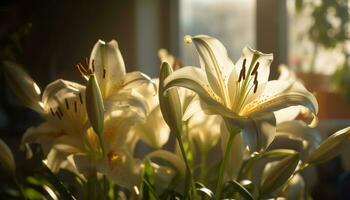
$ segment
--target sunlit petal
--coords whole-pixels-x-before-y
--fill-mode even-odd
[[[99,40],[95,45],[91,53],[89,64],[89,69],[96,74],[96,77],[98,81],[101,91],[103,97],[107,97],[110,93],[113,87],[120,86],[123,82],[123,78],[125,74],[125,65],[120,51],[118,47],[118,43],[114,40],[107,43],[101,40]]]
[[[216,94],[222,98],[226,105],[230,105],[230,100],[228,96],[227,89],[227,80],[228,82],[230,72],[233,70],[234,66],[227,54],[227,51],[220,41],[215,38],[209,36],[203,35],[199,35],[192,38],[197,50],[201,60],[202,65],[202,69],[205,70],[209,82],[212,89]]]

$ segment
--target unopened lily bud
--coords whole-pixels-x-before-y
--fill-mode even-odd
[[[16,173],[15,172],[15,163],[13,155],[11,151],[7,145],[4,141],[0,139],[0,166],[3,170],[12,174]]]
[[[178,134],[182,132],[182,111],[181,104],[178,92],[176,88],[172,88],[168,90],[164,91],[164,82],[165,78],[169,76],[172,72],[172,68],[171,67],[167,62],[163,62],[161,67],[159,79],[159,102],[162,114],[164,118],[164,119],[170,128]]]
[[[104,148],[103,142],[104,140],[103,136],[104,116],[104,106],[102,97],[100,89],[98,83],[94,74],[91,74],[88,81],[86,89],[86,107],[89,120],[93,129],[97,134],[99,138],[101,145],[102,148]]]
[[[292,153],[292,154],[287,156],[281,160],[267,165],[262,176],[260,187],[260,192],[264,195],[273,192],[285,183],[291,176],[294,172],[298,164],[299,160],[299,155],[297,152]]]
[[[41,91],[37,84],[33,81],[33,80],[22,68],[22,67],[15,63],[8,61],[4,61],[3,64],[4,74],[8,85],[12,91],[23,104],[28,107],[40,113],[43,112],[43,108],[41,102]]]
[[[349,141],[348,139],[350,136],[350,127],[347,127],[335,133],[322,142],[318,148],[312,152],[311,153],[307,161],[309,163],[313,164],[325,162],[335,157],[340,154],[342,150]]]

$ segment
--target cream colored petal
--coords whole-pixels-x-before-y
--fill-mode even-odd
[[[137,71],[133,72],[131,72],[126,74],[123,78],[123,82],[122,87],[125,89],[134,89],[143,85],[149,85],[153,86],[153,89],[156,90],[156,86],[155,83],[152,82],[152,79],[145,74]]]
[[[204,71],[198,68],[194,67],[184,67],[172,73],[170,76],[166,78],[164,83],[165,85],[165,89],[176,86],[183,87],[184,87],[193,91],[197,93],[200,97],[204,99],[208,99],[210,101],[215,101],[219,102],[223,104],[223,100],[217,95],[215,94],[209,85],[209,83],[207,79],[207,77]]]
[[[5,142],[1,139],[0,140],[0,165],[4,171],[9,172],[9,173],[14,174],[16,170],[16,166],[13,154],[12,153],[12,152]]]
[[[288,121],[277,125],[276,133],[276,137],[286,137],[293,140],[298,140],[302,142],[303,148],[301,152],[301,157],[304,161],[307,157],[310,153],[312,151],[318,147],[322,141],[321,135],[320,134],[318,130],[313,128],[308,127],[304,122],[295,120],[293,121]]]
[[[68,161],[67,157],[72,154],[81,153],[82,151],[82,144],[71,144],[72,142],[72,138],[68,136],[63,136],[59,138],[59,143],[56,139],[56,145],[55,143],[47,156],[46,161],[46,165],[55,173],[56,173],[61,169],[65,168],[67,165],[69,161]]]
[[[49,84],[46,88],[43,95],[43,99],[44,107],[47,113],[44,118],[51,122],[58,130],[61,130],[69,134],[79,134],[82,130],[84,125],[87,120],[87,115],[85,107],[85,87],[79,84],[72,82],[59,79]]]
[[[188,131],[189,137],[193,139],[202,151],[206,152],[212,148],[217,144],[218,140],[220,137],[220,125],[222,120],[220,116],[214,115],[207,115],[202,111],[198,112],[196,112],[188,121]]]
[[[133,128],[136,134],[139,134],[140,138],[147,144],[156,149],[159,149],[168,141],[170,133],[170,130],[168,126],[164,120],[159,106],[157,106],[157,107],[153,109],[147,117],[146,121],[143,124],[142,122],[135,125]]]
[[[302,107],[300,106],[292,106],[285,108],[274,112],[274,113],[276,120],[276,124],[279,124],[285,122],[294,120],[300,114]]]
[[[65,133],[56,128],[51,124],[47,122],[43,123],[37,127],[32,127],[27,129],[22,138],[22,143],[23,147],[26,143],[37,143],[41,145],[44,155],[47,155],[52,148],[56,139],[65,134]]]
[[[307,108],[315,115],[318,113],[318,104],[316,99],[313,94],[306,90],[304,86],[297,82],[291,83],[288,81],[282,81],[276,80],[267,82],[264,88],[259,97],[246,105],[241,113],[244,115],[250,115],[256,113],[268,112],[275,111],[291,106],[301,105]]]
[[[169,162],[177,171],[180,175],[184,177],[186,172],[186,169],[185,164],[182,159],[182,158],[177,155],[167,151],[163,150],[156,150],[158,151],[154,151],[146,155],[145,159],[150,159],[150,160],[158,158]]]
[[[107,178],[114,183],[115,183],[132,191],[134,186],[139,186],[142,181],[142,164],[140,160],[133,158],[131,154],[127,151],[122,149],[111,150],[108,154],[108,161],[96,161],[97,169],[100,172],[106,175]]]
[[[273,140],[275,136],[276,126],[276,121],[274,116],[273,113],[263,113],[265,114],[251,116],[250,119],[251,119],[247,124],[247,125],[242,128],[242,134],[245,142],[250,153],[258,152],[262,152],[266,150],[266,148],[270,145]]]
[[[205,70],[210,85],[212,89],[216,94],[222,98],[226,105],[230,105],[230,100],[228,96],[227,89],[227,80],[228,82],[230,72],[233,70],[234,66],[227,54],[227,50],[220,41],[215,38],[205,35],[199,35],[192,38],[201,60],[202,65],[202,69]]]
[[[105,120],[105,126],[104,133],[106,140],[107,149],[113,149],[122,146],[127,145],[125,146],[130,145],[128,142],[129,137],[128,136],[130,130],[135,123],[140,123],[143,119],[144,118],[140,118],[138,114],[129,109],[125,108],[126,109],[122,109],[114,110],[108,113],[106,113]]]
[[[109,96],[111,92],[112,88],[123,84],[123,78],[125,74],[125,64],[118,46],[118,43],[114,40],[107,43],[101,40],[99,40],[95,45],[92,50],[90,57],[89,65],[89,69],[96,74],[97,79],[100,86],[102,95],[104,98]]]
[[[290,67],[287,66],[283,64],[282,64],[278,66],[278,70],[280,74],[279,75],[278,80],[282,80],[297,81],[298,79],[294,71],[291,70]]]
[[[185,121],[186,121],[198,112],[201,112],[202,110],[201,104],[198,95],[195,95],[187,105],[182,104],[184,108],[184,112],[182,120]]]
[[[236,95],[238,95],[239,90],[238,83],[239,85],[238,81],[239,77],[237,76],[240,74],[237,74],[236,70],[232,70],[230,75],[229,78],[227,85],[228,85],[228,90],[229,96],[231,100],[231,105],[229,106],[233,107],[236,102],[234,102]]]
[[[128,108],[139,114],[139,116],[144,117],[147,115],[152,108],[150,106],[144,96],[137,91],[136,90],[124,89],[126,90],[123,89],[112,95],[107,99],[106,98],[104,103],[106,111],[111,111],[120,107]]]
[[[41,92],[40,89],[33,79],[22,69],[22,67],[15,63],[8,61],[4,61],[3,63],[4,75],[6,79],[7,83],[7,85],[11,88],[12,92],[16,95],[19,101],[20,101],[26,106],[34,110],[39,113],[44,113],[43,108],[40,99]]]

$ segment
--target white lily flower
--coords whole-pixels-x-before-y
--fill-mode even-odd
[[[233,62],[228,58],[226,49],[217,39],[204,35],[200,35],[191,38],[186,36],[186,41],[193,41],[198,51],[201,63],[201,68],[193,67],[185,67],[178,70],[171,74],[165,81],[165,87],[168,88],[176,86],[184,87],[195,91],[201,99],[201,103],[205,106],[205,110],[217,114],[221,115],[232,124],[242,128],[243,134],[251,152],[261,151],[267,147],[272,141],[271,133],[275,131],[276,120],[272,112],[291,106],[300,105],[307,107],[315,115],[318,111],[318,105],[314,96],[303,87],[300,83],[280,80],[276,80],[268,81],[270,63],[272,62],[272,54],[264,54],[246,47],[243,50],[242,56],[234,66]]]
[[[146,109],[142,103],[143,101],[142,96],[135,92],[134,89],[146,83],[150,83],[151,79],[146,75],[138,71],[127,73],[126,72],[124,61],[118,46],[118,44],[114,39],[107,43],[101,40],[99,40],[94,46],[91,53],[89,62],[85,66],[82,64],[78,64],[77,67],[83,76],[87,79],[89,74],[94,73],[96,77],[106,109],[117,104],[132,105],[130,106],[139,107],[143,111]]]
[[[140,139],[148,145],[156,149],[159,149],[168,141],[170,133],[170,129],[164,120],[159,106],[158,89],[159,79],[152,79],[153,84],[148,84],[147,87],[140,87],[137,91],[144,97],[150,112],[147,113],[146,120],[135,124],[131,131],[132,132],[140,137]],[[157,88],[154,87],[155,84]]]

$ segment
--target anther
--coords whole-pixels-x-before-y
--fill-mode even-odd
[[[77,111],[77,103],[78,102],[74,101],[74,107],[76,113]]]
[[[245,80],[245,73],[246,75],[245,70],[246,59],[243,60],[242,68],[239,75],[239,80],[238,81],[239,83],[242,79]]]
[[[253,74],[257,73],[257,71],[259,67],[259,62],[257,62],[254,67],[253,71],[252,71],[251,75],[255,75]]]
[[[106,70],[104,68],[103,70],[103,78],[105,78],[106,74]]]
[[[50,108],[50,113],[51,111],[52,116],[55,116],[55,114],[52,108]]]
[[[257,76],[258,78],[258,72],[256,71],[254,75],[254,93],[256,93],[258,86],[258,81]]]
[[[81,103],[82,105],[83,103],[83,101],[82,96],[80,91],[79,93],[79,99]]]
[[[69,110],[69,103],[67,99],[65,99],[66,109]]]
[[[60,115],[63,116],[63,113],[60,107],[56,108],[58,109]]]
[[[62,119],[59,112],[57,111],[56,110],[56,114],[60,121]]]

